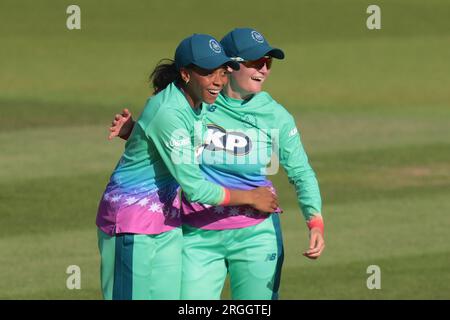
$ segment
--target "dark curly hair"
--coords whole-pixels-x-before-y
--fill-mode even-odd
[[[163,90],[171,83],[175,81],[180,83],[181,77],[180,73],[177,69],[174,61],[170,59],[161,59],[158,63],[153,71],[149,77],[149,82],[151,82],[154,90],[154,94],[156,94]]]

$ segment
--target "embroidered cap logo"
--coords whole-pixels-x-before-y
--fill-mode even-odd
[[[212,50],[216,53],[220,53],[222,50],[220,45],[216,40],[212,39],[209,41],[209,45]]]
[[[259,43],[263,43],[264,42],[264,38],[260,33],[256,31],[252,31],[251,34],[253,39]]]

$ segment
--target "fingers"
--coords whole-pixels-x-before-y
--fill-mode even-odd
[[[278,197],[274,191],[273,191],[268,187],[264,187],[264,188],[266,191],[269,197],[270,197],[276,202],[278,202]]]
[[[309,249],[308,251],[303,253],[304,256],[310,259],[315,259],[319,258],[323,251],[324,247],[324,245],[319,251],[315,253],[309,252]]]
[[[123,117],[128,118],[130,115],[131,117],[131,115],[130,111],[126,108],[124,110],[123,108],[122,115]]]
[[[114,130],[113,126],[114,127],[117,126],[121,120],[122,121],[124,119],[122,115],[116,114],[114,118],[114,119],[111,124],[110,131]]]
[[[322,253],[325,247],[325,245],[320,245],[320,246],[316,248],[313,250],[309,250],[304,253],[305,256],[311,259],[317,259]]]
[[[121,115],[116,114],[114,119],[111,123],[111,128],[110,126],[109,130],[112,131],[116,129],[116,126],[120,125],[123,122],[125,122],[125,118]]]
[[[322,253],[325,247],[325,243],[322,235],[319,230],[314,230],[313,228],[311,237],[310,242],[309,250],[303,253],[304,256],[311,259],[317,259]]]
[[[270,210],[271,214],[272,213],[277,210],[278,206],[278,202],[276,198],[272,198],[269,204]]]
[[[321,248],[317,248],[317,250],[309,250],[303,254],[310,259],[315,259],[319,258],[322,253],[324,246],[319,247]]]
[[[271,212],[273,212],[277,210],[278,206],[278,198],[275,194],[271,192],[271,199],[272,197],[271,206]]]
[[[256,190],[256,194],[257,194],[259,199],[255,208],[262,212],[264,212],[268,214],[270,214],[274,212],[278,209],[278,197],[272,192],[270,188],[266,187],[258,187]]]
[[[118,132],[119,131],[115,130],[115,128],[110,128],[109,131],[110,129],[110,133],[108,137],[108,140],[112,140],[114,137],[118,136]]]
[[[109,129],[110,133],[108,137],[108,140],[111,140],[118,135],[118,133],[117,126],[119,121],[122,117],[121,115],[117,114],[116,114],[114,119],[111,124],[111,126]]]
[[[269,203],[259,208],[256,208],[260,211],[267,214],[271,214],[275,212],[277,210],[278,206],[277,204],[272,202],[273,203]]]
[[[113,138],[118,136],[122,125],[131,117],[131,115],[130,111],[126,108],[124,108],[121,114],[115,114],[114,118],[109,129],[110,133],[108,137],[108,140],[112,140]]]

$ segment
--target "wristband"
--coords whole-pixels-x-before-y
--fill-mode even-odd
[[[230,192],[227,188],[223,188],[224,190],[225,195],[223,201],[218,205],[224,206],[228,205],[228,204],[230,201]]]
[[[310,231],[313,228],[319,228],[323,236],[324,232],[324,225],[322,217],[320,215],[316,215],[307,222],[307,225]]]

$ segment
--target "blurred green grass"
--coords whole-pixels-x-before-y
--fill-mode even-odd
[[[303,1],[285,0],[265,4],[255,1],[231,1],[210,5],[200,1],[78,1],[82,16],[82,31],[68,31],[65,26],[67,1],[19,1],[5,0],[0,3],[0,111],[0,224],[3,228],[0,238],[0,299],[99,299],[99,265],[94,222],[98,200],[123,148],[122,141],[106,141],[107,127],[113,115],[126,105],[137,115],[150,92],[145,79],[158,59],[172,56],[174,48],[183,37],[194,32],[210,33],[219,38],[235,26],[251,26],[261,31],[273,45],[285,49],[287,59],[275,62],[266,89],[296,117],[305,147],[318,176],[323,196],[327,247],[319,261],[308,261],[300,254],[307,246],[307,231],[297,205],[294,191],[283,172],[273,177],[283,209],[282,223],[286,254],[280,293],[281,299],[450,299],[450,216],[450,75],[450,3],[443,1],[377,1],[382,11],[382,30],[370,31],[365,28],[367,1]],[[66,267],[73,264],[80,265],[82,273],[82,290],[66,290]],[[371,264],[380,265],[382,273],[382,290],[368,290],[366,269]],[[223,298],[230,297],[227,286]]]

